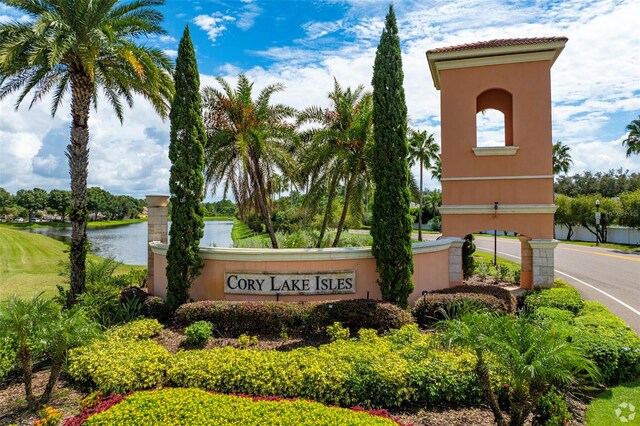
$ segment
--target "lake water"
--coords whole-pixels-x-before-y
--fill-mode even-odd
[[[103,257],[114,257],[117,261],[131,265],[147,265],[147,222],[140,222],[128,225],[99,228],[87,228],[87,235],[93,254]],[[233,241],[231,237],[232,221],[205,221],[204,236],[200,242],[200,247],[233,247]],[[41,234],[69,243],[72,229],[68,228],[34,228],[27,231]]]

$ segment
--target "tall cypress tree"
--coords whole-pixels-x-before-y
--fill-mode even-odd
[[[199,252],[199,242],[204,232],[204,212],[202,206],[204,194],[204,146],[206,135],[202,117],[199,74],[193,46],[187,26],[180,42],[174,77],[176,91],[171,104],[170,120],[171,124],[170,137],[169,157],[172,163],[170,175],[171,211],[172,225],[170,231],[170,242],[167,254],[167,277],[168,281],[167,300],[170,307],[174,309],[188,300],[190,287],[193,281],[199,274],[203,265]]]
[[[376,54],[372,81],[373,95],[374,146],[372,152],[372,165],[375,189],[372,217],[373,254],[375,258],[379,275],[379,283],[383,299],[406,308],[408,301],[408,297],[414,288],[412,277],[414,267],[411,240],[412,220],[409,214],[410,202],[408,159],[408,147],[406,138],[407,122],[407,113],[403,85],[403,76],[400,43],[393,6],[390,6],[385,25]]]

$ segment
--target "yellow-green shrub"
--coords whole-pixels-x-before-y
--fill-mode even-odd
[[[73,349],[69,352],[69,363],[68,372],[75,380],[92,384],[103,393],[124,393],[134,390],[149,389],[161,385],[165,376],[166,364],[170,355],[166,349],[151,340],[140,340],[113,338],[101,341],[95,341],[85,346]]]
[[[444,352],[431,350],[433,337],[419,333],[417,326],[407,326],[384,337],[378,337],[374,331],[361,330],[359,339],[340,340],[317,348],[308,347],[285,352],[234,349],[229,347],[204,351],[182,351],[172,357],[167,372],[168,383],[182,387],[197,387],[220,392],[307,398],[325,403],[345,406],[360,405],[366,407],[396,407],[420,400],[435,404],[443,402],[462,403],[476,402],[479,393],[473,368],[476,359],[468,352]]]
[[[327,426],[339,425],[368,426],[396,425],[396,421],[364,412],[325,406],[319,403],[301,400],[266,401],[234,396],[214,394],[196,389],[165,389],[156,391],[135,393],[113,407],[88,419],[85,425],[119,425],[152,426],[164,424],[180,424],[197,425],[214,424],[237,425],[266,425]]]
[[[113,328],[105,333],[107,338],[111,338],[132,339],[136,340],[147,339],[160,333],[160,331],[165,327],[155,319],[142,319],[123,324]]]

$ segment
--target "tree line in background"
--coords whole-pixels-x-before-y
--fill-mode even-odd
[[[640,188],[632,192],[624,192],[613,198],[604,197],[599,194],[581,195],[570,197],[563,194],[556,194],[555,201],[557,208],[555,215],[555,223],[567,227],[568,231],[566,236],[557,236],[571,241],[574,226],[583,226],[596,237],[599,241],[606,242],[609,227],[613,225],[640,228]],[[601,213],[600,224],[596,224],[595,216],[596,210]],[[596,200],[599,200],[599,209],[596,208]]]
[[[54,189],[49,192],[41,188],[25,189],[18,190],[14,195],[0,187],[0,216],[5,220],[13,220],[21,218],[30,222],[35,219],[45,218],[65,222],[71,211],[71,191]],[[125,195],[115,195],[98,187],[90,187],[87,192],[87,211],[92,220],[119,220],[138,217],[146,206],[146,201]]]

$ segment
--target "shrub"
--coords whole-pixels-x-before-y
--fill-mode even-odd
[[[372,415],[362,410],[351,410],[325,406],[316,402],[297,400],[276,400],[216,394],[196,389],[172,389],[168,388],[156,391],[134,393],[121,402],[102,412],[94,415],[87,420],[86,425],[134,424],[139,426],[177,423],[194,425],[211,424],[266,425],[271,424],[310,425],[331,425],[346,424],[355,426],[360,425],[393,425],[398,423],[388,417],[386,412],[381,413],[386,417]]]
[[[181,387],[196,387],[226,393],[235,393],[271,396],[306,398],[329,404],[351,406],[355,404],[367,407],[397,407],[411,402],[424,401],[434,404],[448,402],[460,404],[477,402],[480,394],[474,371],[474,357],[468,352],[440,352],[430,350],[433,336],[421,334],[415,325],[393,331],[387,336],[379,338],[374,331],[362,330],[359,339],[341,340],[318,348],[308,347],[295,349],[287,352],[251,350],[241,350],[228,347],[203,351],[181,351],[172,357],[167,372],[167,380],[173,385]]]
[[[532,312],[541,307],[549,307],[567,310],[576,314],[583,308],[583,301],[578,291],[571,287],[567,286],[562,286],[545,289],[537,289],[531,292],[525,299],[525,307]]]
[[[162,384],[169,355],[168,351],[156,343],[150,340],[140,340],[112,337],[103,341],[95,341],[85,346],[73,349],[69,352],[69,360],[68,373],[75,380],[93,385],[103,393],[125,393],[129,391],[153,388]]]
[[[517,303],[515,298],[511,292],[503,287],[492,285],[461,285],[453,287],[436,290],[431,293],[438,294],[459,294],[457,293],[485,294],[493,296],[501,300],[503,304],[503,311],[510,313],[516,313]]]
[[[334,322],[333,325],[327,326],[326,330],[327,334],[332,342],[338,340],[345,340],[349,338],[350,332],[348,328],[344,328],[340,322]]]
[[[213,332],[213,326],[210,322],[206,321],[198,321],[185,328],[186,344],[189,345],[199,347],[204,346],[211,337]]]
[[[640,337],[623,321],[608,310],[603,304],[596,302],[583,302],[578,292],[560,280],[555,288],[538,290],[528,295],[525,300],[526,307],[532,311],[534,317],[547,322],[557,334],[578,345],[583,349],[588,358],[595,362],[601,372],[603,379],[606,383],[612,384],[628,378],[636,377],[640,372]]]
[[[157,296],[148,296],[144,301],[142,309],[143,316],[154,318],[160,321],[166,321],[169,319],[171,312],[166,302],[161,298]]]
[[[13,371],[18,369],[16,357],[16,346],[12,339],[7,337],[7,338],[0,339],[0,383]]]
[[[164,327],[156,319],[141,319],[118,326],[106,332],[107,338],[126,339],[141,340],[150,338],[159,334]]]
[[[550,390],[541,398],[534,410],[536,424],[546,426],[564,426],[568,424],[572,417],[565,400],[564,394],[552,386]]]
[[[550,321],[568,321],[572,320],[576,316],[573,312],[563,309],[556,308],[552,307],[541,307],[536,309],[532,316],[537,320],[542,321],[552,320]]]
[[[470,277],[473,275],[475,268],[475,263],[473,255],[476,249],[476,245],[474,243],[474,238],[473,234],[469,234],[465,236],[463,245],[462,246],[462,262],[463,276],[465,279]]]
[[[455,293],[449,294],[435,293],[431,293],[419,299],[415,304],[412,313],[418,324],[424,325],[428,325],[441,320],[448,319],[452,319],[464,313],[471,311],[507,312],[502,301],[496,297],[488,294],[466,293]]]
[[[243,334],[238,337],[238,346],[241,348],[246,348],[253,345],[257,345],[258,341],[258,340],[257,336],[250,336],[247,334]]]
[[[224,335],[238,335],[244,333],[254,334],[260,336],[280,336],[282,330],[286,330],[288,335],[303,335],[323,333],[327,326],[336,321],[340,322],[355,334],[360,328],[371,328],[381,332],[413,322],[410,314],[394,305],[371,300],[360,299],[328,302],[251,302],[205,301],[183,304],[175,313],[175,321],[182,325],[188,325],[196,321],[205,320],[216,324],[218,331]]]

